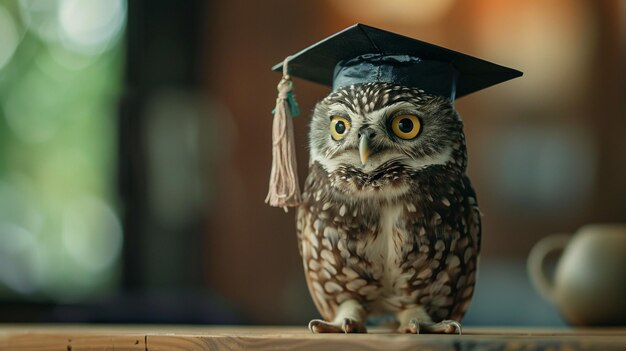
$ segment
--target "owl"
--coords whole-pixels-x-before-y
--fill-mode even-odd
[[[303,263],[307,285],[316,307],[323,318],[310,320],[309,329],[315,333],[353,333],[366,332],[365,320],[376,315],[393,316],[401,333],[461,333],[460,322],[469,306],[474,290],[481,239],[481,218],[475,193],[466,174],[467,155],[462,121],[454,108],[452,99],[428,93],[420,89],[391,83],[370,82],[348,85],[332,92],[315,106],[310,125],[309,142],[310,154],[309,171],[302,194],[302,201],[296,211],[298,244]]]

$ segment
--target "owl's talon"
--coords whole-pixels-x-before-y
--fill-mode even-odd
[[[340,326],[338,326],[320,319],[314,319],[309,322],[308,326],[310,331],[315,334],[322,333],[342,333],[343,331]]]
[[[398,327],[398,332],[402,333],[411,334],[420,334],[420,326],[419,322],[415,319],[411,319],[408,324],[399,328]]]
[[[455,334],[462,335],[462,330],[461,325],[459,322],[452,320],[443,320],[443,321],[433,324],[426,325],[422,325],[424,331],[428,333],[447,334]]]
[[[342,330],[346,333],[366,333],[367,331],[363,323],[361,322],[356,321],[350,318],[344,318],[342,325]]]
[[[310,331],[315,334],[322,333],[366,333],[367,331],[363,323],[354,320],[350,318],[344,318],[340,325],[324,321],[325,320],[315,319],[310,321],[308,326]]]

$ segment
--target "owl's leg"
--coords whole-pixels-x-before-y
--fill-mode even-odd
[[[318,319],[311,320],[309,324],[309,329],[314,333],[366,333],[367,331],[364,324],[366,313],[362,305],[355,300],[345,300],[339,307],[333,322],[328,322]]]
[[[446,320],[436,323],[432,322],[430,316],[426,313],[422,307],[416,307],[401,311],[397,314],[397,318],[400,323],[400,327],[398,328],[398,332],[415,334],[426,333],[449,334],[461,334],[461,325],[456,321],[450,320]]]

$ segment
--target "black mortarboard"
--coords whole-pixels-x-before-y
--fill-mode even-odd
[[[283,76],[278,86],[278,95],[273,124],[273,160],[270,178],[270,186],[266,200],[270,205],[284,208],[297,206],[301,200],[296,164],[292,122],[291,119],[298,111],[292,92],[291,76],[297,77],[330,86],[334,89],[353,84],[372,82],[384,82],[418,88],[430,93],[446,97],[452,100],[499,83],[521,76],[522,72],[418,40],[361,24],[356,24],[321,41],[287,58],[281,63],[274,66],[273,71],[283,71]]]
[[[419,88],[431,93],[455,99],[499,83],[521,76],[522,72],[415,39],[361,24],[355,24],[289,57],[288,68],[289,75],[333,87],[333,90],[346,85],[369,82],[385,82]],[[273,71],[282,71],[282,62],[273,67]]]

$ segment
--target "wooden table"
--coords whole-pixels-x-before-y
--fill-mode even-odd
[[[370,334],[352,335],[313,335],[304,327],[194,327],[166,326],[28,325],[0,325],[0,350],[76,351],[85,350],[247,350],[418,350],[553,350],[626,350],[626,328],[592,329],[561,329],[557,330],[498,328],[466,328],[463,335],[406,335],[392,334],[380,329],[373,330]]]

